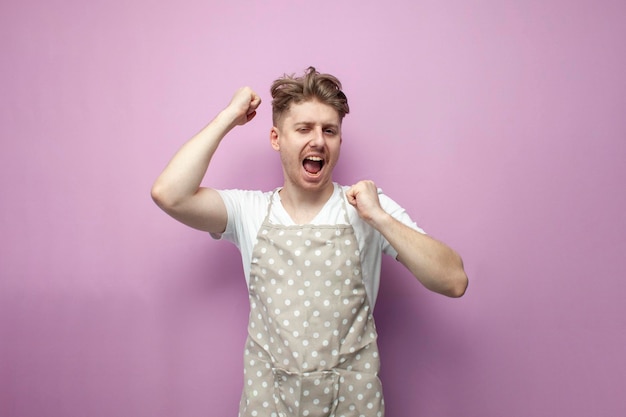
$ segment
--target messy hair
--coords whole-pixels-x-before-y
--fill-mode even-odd
[[[286,75],[274,81],[271,87],[272,105],[272,118],[274,126],[276,126],[285,112],[288,111],[292,103],[299,103],[314,99],[330,106],[336,110],[341,120],[350,112],[346,95],[341,90],[342,86],[339,80],[333,75],[320,73],[312,66],[307,69],[302,77],[298,77]]]

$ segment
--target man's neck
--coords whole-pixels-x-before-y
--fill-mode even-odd
[[[313,220],[332,195],[334,191],[334,184],[332,183],[322,189],[316,190],[304,190],[285,184],[279,193],[281,198],[281,202],[284,208],[296,224],[306,224]]]

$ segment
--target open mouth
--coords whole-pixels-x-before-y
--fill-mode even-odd
[[[324,165],[324,161],[321,157],[312,156],[306,157],[303,161],[303,166],[307,173],[314,174],[318,174],[322,169]]]

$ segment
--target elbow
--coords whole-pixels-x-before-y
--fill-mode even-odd
[[[454,271],[451,272],[450,286],[446,295],[453,298],[459,298],[463,296],[466,292],[468,285],[469,281],[463,265],[462,259],[459,256],[458,264]]]
[[[153,185],[151,189],[151,197],[155,204],[165,211],[168,212],[172,210],[176,205],[175,201],[170,197],[166,190],[164,186],[157,181]]]
[[[468,285],[468,277],[462,269],[456,276],[448,291],[446,295],[452,298],[459,298],[463,296],[466,292]]]
[[[152,188],[151,189],[151,197],[154,202],[157,206],[162,207],[164,203],[165,199],[164,194],[162,189],[157,182],[157,183],[153,184]]]

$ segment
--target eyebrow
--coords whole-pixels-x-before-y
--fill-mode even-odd
[[[294,127],[303,126],[309,127],[318,124],[315,122],[302,121],[298,122],[295,122],[293,125]],[[330,122],[332,123],[323,123],[320,125],[324,128],[328,128],[329,127],[338,129],[341,125],[337,124]]]

